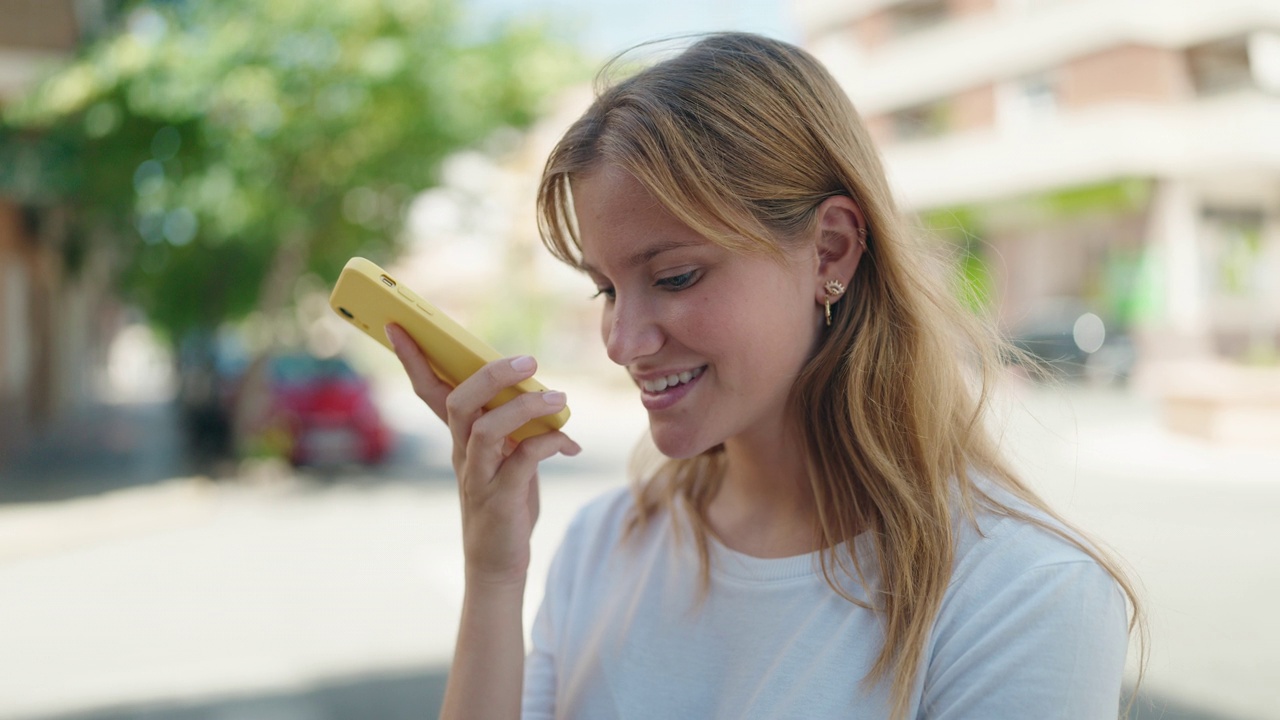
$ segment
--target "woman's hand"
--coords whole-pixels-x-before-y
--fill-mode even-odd
[[[467,583],[523,588],[529,564],[529,540],[538,515],[537,463],[559,453],[574,456],[582,449],[559,430],[516,442],[507,437],[531,419],[560,411],[567,401],[563,392],[525,393],[488,412],[483,407],[502,390],[534,375],[537,363],[529,356],[494,360],[453,389],[435,375],[418,345],[397,325],[388,325],[385,330],[419,397],[449,426],[453,439],[452,460],[459,484]]]

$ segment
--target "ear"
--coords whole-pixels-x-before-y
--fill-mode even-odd
[[[825,303],[828,297],[824,284],[835,279],[846,287],[850,286],[852,278],[866,248],[865,238],[867,225],[860,207],[848,196],[838,195],[824,200],[816,210],[816,231],[817,269],[814,286],[816,299],[819,304]]]

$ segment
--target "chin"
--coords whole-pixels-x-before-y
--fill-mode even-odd
[[[654,445],[661,454],[668,458],[677,460],[695,457],[715,447],[721,443],[709,439],[696,437],[685,433],[680,433],[674,430],[668,431],[650,425],[650,435]]]

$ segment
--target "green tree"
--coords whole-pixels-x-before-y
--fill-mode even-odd
[[[214,2],[139,3],[126,13],[120,30],[99,40],[9,110],[0,129],[0,191],[26,202],[65,205],[72,219],[66,252],[70,265],[94,242],[113,245],[122,289],[169,337],[243,316],[256,307],[274,312],[289,303],[296,278],[309,270],[330,281],[352,254],[386,257],[398,241],[406,204],[415,192],[435,183],[440,160],[459,148],[475,145],[501,128],[528,125],[551,90],[579,73],[576,55],[534,23],[474,27],[450,0],[221,0]]]

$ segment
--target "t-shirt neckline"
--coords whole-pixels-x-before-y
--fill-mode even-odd
[[[822,577],[820,558],[822,551],[814,551],[799,555],[776,558],[762,558],[737,551],[729,547],[712,534],[708,533],[707,538],[712,567],[712,574],[741,581],[752,582],[775,582]],[[865,571],[871,553],[866,548],[870,540],[864,532],[851,542],[843,544],[838,551],[848,560],[852,560],[849,549],[852,544]]]

